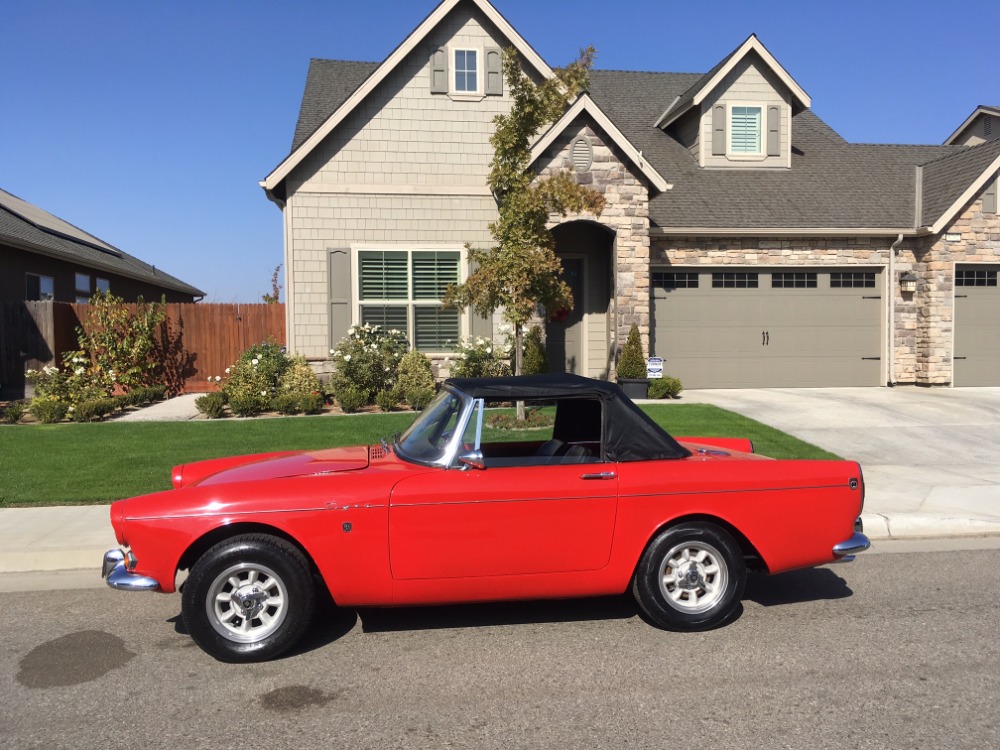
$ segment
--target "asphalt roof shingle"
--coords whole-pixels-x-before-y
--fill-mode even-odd
[[[194,296],[204,296],[204,292],[79,229],[0,188],[0,244],[6,242],[25,249],[33,249],[90,267],[107,271]]]
[[[658,172],[673,185],[673,189],[650,198],[650,223],[659,228],[738,229],[867,229],[902,230],[916,227],[916,167],[968,151],[966,146],[865,144],[848,143],[809,109],[792,117],[792,169],[703,169],[683,143],[654,126],[669,104],[700,86],[708,74],[594,70],[591,74],[589,95]],[[299,148],[350,96],[380,64],[313,59],[310,68],[291,150]],[[923,225],[963,179],[970,185],[977,162],[975,158],[925,170],[924,186],[932,192],[924,197]]]

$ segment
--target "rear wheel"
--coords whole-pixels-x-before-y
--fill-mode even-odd
[[[182,600],[182,614],[187,631],[201,648],[219,660],[229,662],[252,662],[275,658],[295,644],[310,624],[315,606],[315,591],[307,560],[299,549],[285,540],[265,535],[244,535],[223,541],[208,550],[193,567],[184,588]]]
[[[667,529],[654,538],[642,556],[633,579],[633,594],[646,615],[658,626],[672,630],[705,630],[727,622],[737,610],[745,586],[746,570],[740,549],[729,533],[717,526],[706,523],[687,523]]]

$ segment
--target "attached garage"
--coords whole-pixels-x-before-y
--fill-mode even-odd
[[[882,277],[880,268],[716,268],[653,270],[651,277],[651,355],[664,358],[665,373],[680,378],[686,388],[875,386],[880,384],[882,341]]]
[[[954,386],[1000,386],[1000,288],[998,284],[999,265],[956,265],[955,283]]]

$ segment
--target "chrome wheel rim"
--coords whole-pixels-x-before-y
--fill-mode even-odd
[[[271,569],[260,564],[242,563],[227,568],[217,576],[210,587],[206,602],[206,608],[209,620],[216,631],[229,640],[244,643],[253,643],[265,639],[279,628],[287,613],[287,590],[281,578]]]
[[[729,576],[728,567],[721,553],[712,545],[702,542],[686,542],[675,546],[664,556],[658,571],[659,589],[666,603],[675,610],[688,614],[703,613],[718,604],[727,588]]]

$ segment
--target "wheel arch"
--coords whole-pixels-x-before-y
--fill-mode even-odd
[[[176,572],[190,568],[211,548],[221,542],[234,537],[250,534],[263,534],[282,539],[296,547],[305,557],[313,574],[319,576],[318,566],[307,548],[297,539],[288,533],[272,525],[254,522],[240,522],[214,528],[205,533],[189,545],[179,559]]]
[[[646,550],[659,534],[671,528],[687,523],[704,523],[714,525],[727,532],[739,546],[744,558],[744,562],[748,570],[765,573],[769,572],[765,561],[749,538],[737,527],[730,522],[723,518],[709,514],[689,514],[671,519],[662,523],[653,530],[639,554],[633,572],[633,577]]]

